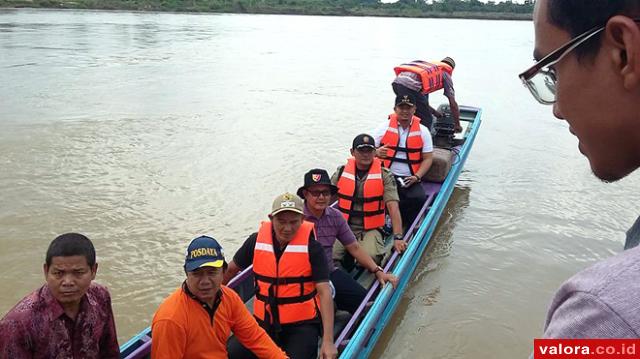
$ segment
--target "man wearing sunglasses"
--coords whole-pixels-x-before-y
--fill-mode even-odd
[[[304,175],[304,185],[298,189],[297,194],[304,199],[304,219],[314,224],[318,242],[322,245],[330,271],[330,280],[335,289],[335,301],[338,309],[354,313],[366,295],[366,290],[350,275],[334,265],[332,257],[333,247],[339,243],[344,248],[359,262],[361,266],[373,273],[383,286],[389,280],[394,287],[397,283],[397,278],[391,274],[385,273],[358,242],[346,221],[339,210],[330,206],[332,197],[336,194],[337,187],[332,184],[328,174],[324,169],[312,169]]]
[[[573,0],[538,0],[534,12],[535,44],[534,59],[538,62],[519,76],[539,103],[552,105],[555,117],[568,121],[570,132],[579,139],[579,151],[586,156],[595,175],[607,183],[623,178],[640,166],[640,26],[640,0],[601,0],[595,1]],[[552,301],[546,320],[544,336],[552,338],[636,338],[640,336],[640,301],[636,298],[640,292],[640,248],[633,248],[584,270],[563,284]],[[639,220],[628,233],[626,249],[632,247],[637,243]]]

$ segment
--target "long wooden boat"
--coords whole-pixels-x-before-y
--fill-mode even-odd
[[[397,288],[393,289],[389,283],[382,288],[372,275],[361,269],[355,269],[350,272],[368,291],[366,297],[353,315],[343,312],[337,312],[335,320],[336,345],[339,352],[339,358],[367,358],[370,354],[395,310],[421,257],[426,249],[444,209],[449,199],[466,160],[472,147],[481,122],[481,109],[468,106],[460,106],[460,119],[464,132],[456,135],[457,145],[452,148],[455,156],[451,169],[442,183],[428,182],[421,182],[427,196],[427,200],[416,219],[406,232],[404,240],[408,242],[407,250],[401,255],[395,252],[386,258],[385,271],[391,272],[399,278]],[[152,338],[151,328],[148,327],[121,346],[121,359],[141,359],[150,357]],[[237,275],[228,285],[239,293],[247,305],[253,300],[254,284],[252,266]],[[441,106],[440,110],[447,107]],[[386,241],[391,242],[390,237]]]

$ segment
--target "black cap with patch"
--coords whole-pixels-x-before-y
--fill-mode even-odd
[[[369,147],[373,149],[375,149],[375,142],[372,136],[371,136],[367,134],[360,134],[354,138],[352,145],[352,149],[359,149]]]
[[[404,105],[415,106],[416,101],[414,96],[410,94],[406,94],[404,95],[398,95],[395,100],[395,106]]]

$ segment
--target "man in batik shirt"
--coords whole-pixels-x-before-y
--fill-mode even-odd
[[[91,241],[85,236],[75,233],[66,233],[53,240],[48,248],[44,270],[46,284],[23,299],[0,320],[0,359],[45,358],[119,358],[119,350],[111,304],[110,296],[106,288],[92,282],[96,275],[97,267],[95,250]]]

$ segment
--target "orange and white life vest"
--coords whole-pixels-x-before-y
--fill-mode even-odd
[[[420,76],[422,84],[422,93],[427,94],[442,89],[444,85],[443,73],[447,73],[450,77],[452,75],[453,69],[449,64],[442,62],[429,62],[417,60],[409,63],[400,65],[394,68],[396,76],[402,72],[406,71],[415,73]]]
[[[399,133],[397,115],[396,113],[389,115],[389,126],[386,132],[380,142],[381,146],[388,145],[387,158],[383,160],[383,164],[386,168],[390,168],[391,164],[394,162],[408,163],[411,174],[416,174],[422,162],[422,155],[423,141],[421,136],[420,119],[413,115],[406,141],[406,147],[399,147],[400,140]],[[405,152],[408,158],[397,158],[397,152]]]
[[[280,258],[276,260],[273,246],[275,241],[272,237],[272,222],[262,222],[257,237],[253,261],[253,268],[256,286],[256,296],[254,302],[254,315],[264,322],[274,327],[278,332],[282,324],[292,324],[313,319],[318,315],[317,304],[315,298],[317,293],[312,277],[312,269],[308,251],[310,235],[314,229],[314,223],[303,221],[294,237],[286,246]]]
[[[356,216],[363,217],[364,229],[367,230],[378,228],[384,226],[385,222],[385,203],[383,199],[384,189],[384,185],[382,177],[382,163],[378,158],[374,158],[373,162],[369,170],[363,186],[363,192],[361,197],[356,196],[357,187],[356,180],[356,166],[354,158],[350,158],[345,166],[343,171],[337,183],[338,191],[338,208],[348,222],[350,216]],[[354,210],[354,204],[358,203],[362,206],[362,210]]]

